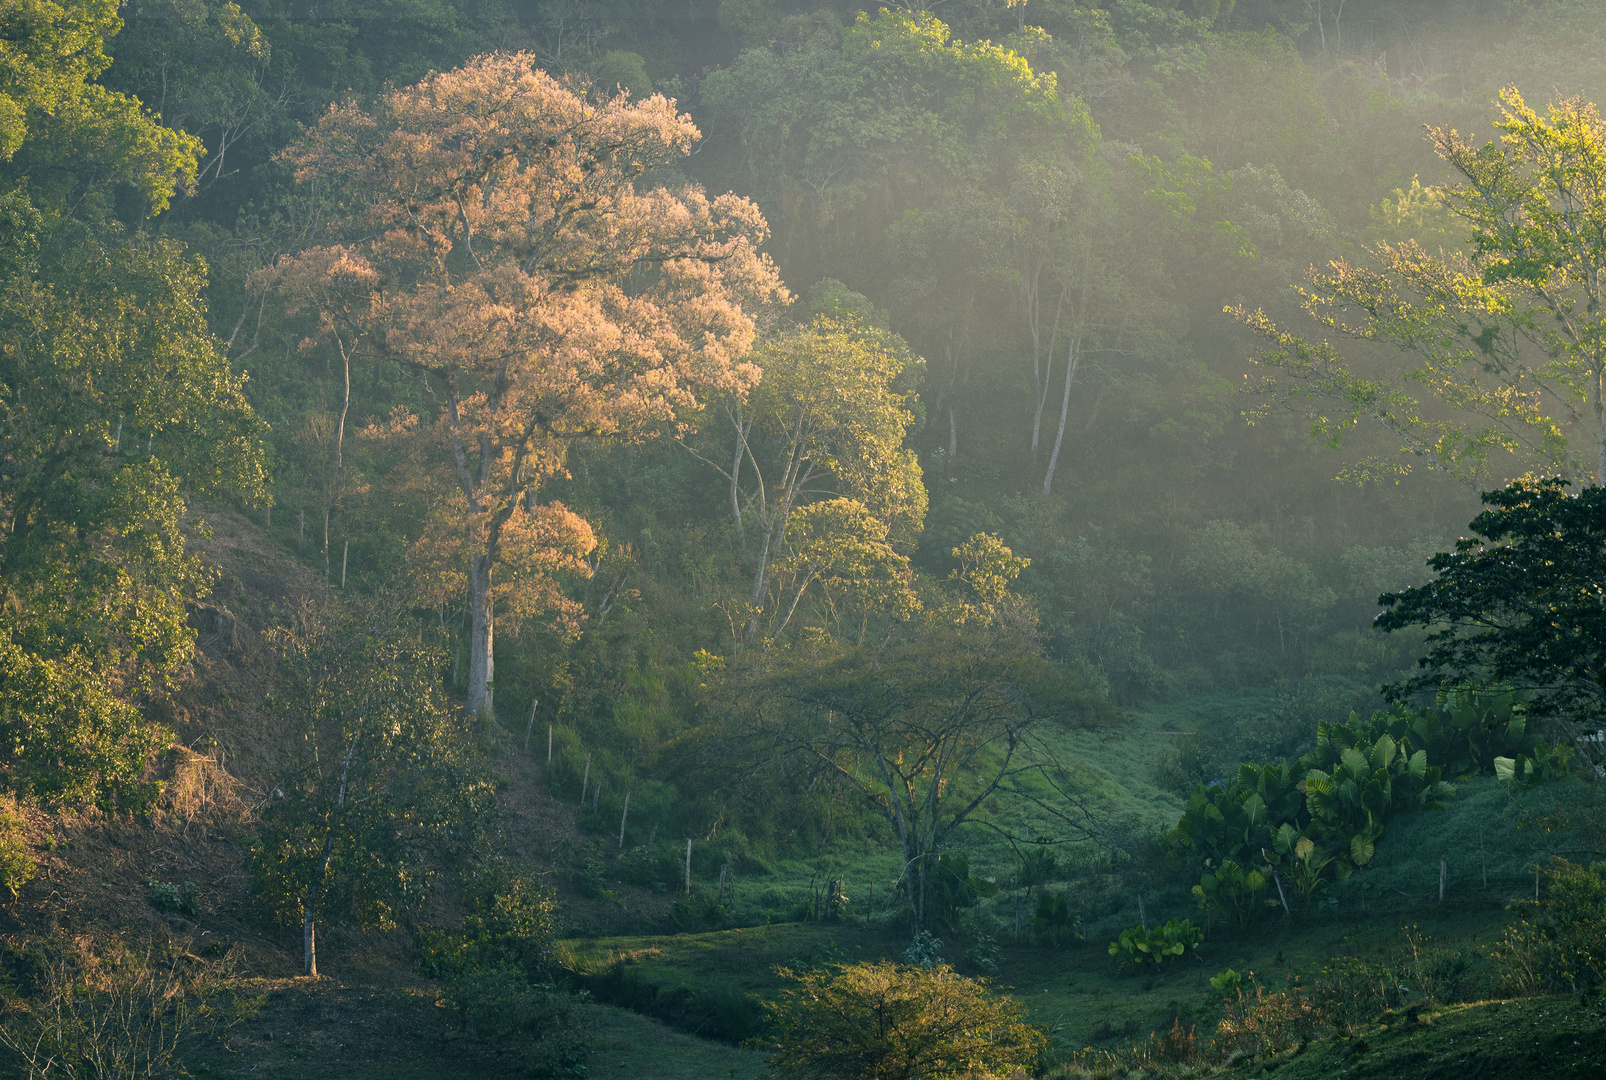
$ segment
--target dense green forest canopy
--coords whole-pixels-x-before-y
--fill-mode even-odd
[[[190,543],[214,510],[241,511],[323,580],[318,602],[358,596],[401,636],[380,651],[441,675],[442,693],[373,682],[430,748],[430,769],[458,776],[447,700],[464,702],[489,742],[552,726],[552,789],[589,791],[596,816],[648,837],[702,835],[743,856],[873,836],[924,868],[954,828],[983,819],[1021,839],[999,792],[1059,814],[1031,828],[1132,851],[1143,828],[1096,822],[1046,731],[1114,730],[1125,708],[1248,686],[1271,702],[1255,722],[1203,734],[1164,764],[1174,791],[1316,749],[1317,722],[1369,710],[1417,656],[1422,636],[1376,634],[1377,596],[1421,584],[1489,487],[1557,471],[1588,482],[1606,468],[1601,297],[1606,44],[1595,5],[1569,0],[1173,0],[954,0],[876,6],[827,0],[419,0],[411,5],[193,0],[0,0],[0,684],[8,787],[47,804],[143,805],[143,763],[166,739],[157,706],[185,674],[210,576]],[[255,864],[287,908],[315,893],[368,842],[284,808]],[[331,704],[307,723],[381,789],[393,750]],[[342,895],[383,924],[406,858],[388,849]],[[306,797],[339,806],[348,778],[325,761],[300,764]],[[285,654],[323,672],[362,648],[288,637]],[[962,897],[975,880],[952,864],[929,886]]]

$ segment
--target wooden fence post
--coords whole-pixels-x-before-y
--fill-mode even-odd
[[[591,754],[588,753],[583,777],[582,788],[582,792],[580,798],[580,805],[583,810],[583,808],[589,782],[589,769],[591,761]]]
[[[625,795],[620,827],[619,844],[620,849],[624,850],[625,832],[625,827],[628,813],[630,794],[628,790]]]
[[[689,837],[686,842],[685,873],[685,891],[689,897],[691,890],[691,860],[692,842]]]

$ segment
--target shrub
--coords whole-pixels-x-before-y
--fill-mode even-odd
[[[0,805],[0,883],[10,892],[13,899],[18,896],[22,887],[36,875],[37,867],[23,836],[21,818],[12,807]]]
[[[944,945],[943,941],[937,938],[929,931],[921,931],[903,953],[902,958],[904,963],[928,969],[941,963],[940,952]]]
[[[1203,930],[1189,920],[1171,919],[1165,925],[1146,930],[1139,926],[1124,930],[1108,949],[1110,955],[1119,957],[1129,963],[1140,967],[1151,964],[1159,968],[1167,957],[1180,958],[1192,952],[1203,940]]]
[[[1012,999],[992,993],[986,981],[963,978],[943,963],[928,967],[882,962],[828,967],[798,974],[783,968],[778,973],[800,984],[765,1006],[779,1049],[769,1061],[785,1074],[848,1080],[891,1080],[917,1076],[931,1080],[946,1077],[1006,1075],[1013,1069],[1033,1067],[1047,1043],[1042,1031],[1023,1022],[1024,1007]]]
[[[680,932],[691,933],[728,926],[733,914],[730,905],[723,902],[717,895],[697,886],[689,896],[684,894],[672,902],[669,919]]]
[[[1267,992],[1250,972],[1248,978],[1254,992],[1249,994],[1240,978],[1223,1004],[1223,1015],[1217,1026],[1213,1047],[1216,1053],[1224,1056],[1236,1052],[1257,1055],[1279,1052],[1293,1045],[1308,1042],[1324,1025],[1324,1013],[1297,982],[1280,992]],[[1222,989],[1213,978],[1212,985]]]
[[[475,903],[473,912],[464,919],[463,933],[453,934],[426,928],[419,935],[421,966],[426,975],[449,980],[465,970],[507,968],[519,971],[531,982],[549,981],[555,968],[553,951],[558,932],[556,896],[551,889],[515,874],[493,879]]]
[[[28,997],[10,1002],[0,1023],[0,1046],[16,1072],[33,1077],[121,1077],[183,1075],[178,1062],[184,1049],[250,1016],[260,1002],[231,993],[228,982],[232,970],[227,958],[206,965],[181,952],[132,951],[117,941],[63,940],[50,941],[29,955],[32,990]]]
[[[447,981],[444,987],[446,1004],[456,1016],[462,1030],[483,1042],[510,1048],[532,1063],[527,1075],[542,1077],[587,1077],[586,1061],[590,1052],[586,1026],[577,1009],[579,999],[551,985],[532,985],[523,971],[506,963],[491,967],[465,967]]]
[[[1585,993],[1597,992],[1606,980],[1606,862],[1587,867],[1559,859],[1543,875],[1549,885],[1539,901],[1519,901],[1511,909],[1523,912],[1523,917],[1489,953],[1500,969],[1504,982],[1518,994],[1531,995],[1557,990]]]
[[[990,974],[997,973],[1000,950],[998,941],[979,920],[972,920],[966,930],[964,957],[968,965]]]
[[[1482,996],[1485,988],[1473,969],[1472,958],[1460,950],[1433,946],[1413,925],[1403,929],[1403,946],[1382,961],[1368,961],[1355,957],[1332,958],[1315,971],[1308,983],[1308,997],[1324,1022],[1340,1030],[1353,1031],[1392,1009],[1437,1005]]]
[[[192,918],[198,916],[200,911],[198,887],[192,882],[185,882],[181,885],[159,881],[154,878],[148,878],[146,884],[150,892],[151,903],[159,909],[182,914]]]
[[[1234,925],[1241,929],[1247,925],[1267,887],[1267,877],[1258,870],[1252,869],[1246,871],[1233,859],[1226,859],[1215,871],[1202,874],[1199,884],[1191,888],[1197,903],[1207,914],[1218,913],[1230,919]]]

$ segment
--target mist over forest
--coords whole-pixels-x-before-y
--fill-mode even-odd
[[[0,1076],[1151,1077],[1289,1075],[1594,1076],[1606,1046],[1606,818],[1600,785],[1606,691],[1606,125],[1606,6],[1596,0],[963,0],[867,5],[859,0],[0,0],[0,884]]]

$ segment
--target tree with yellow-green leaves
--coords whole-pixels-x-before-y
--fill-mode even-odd
[[[1606,126],[1594,105],[1579,98],[1560,100],[1536,111],[1514,87],[1502,91],[1495,124],[1499,139],[1481,144],[1446,127],[1428,130],[1435,151],[1460,175],[1461,181],[1435,193],[1466,237],[1463,251],[1429,250],[1413,239],[1369,248],[1366,264],[1336,259],[1300,292],[1304,307],[1326,332],[1359,345],[1353,356],[1329,339],[1308,339],[1279,326],[1261,310],[1228,309],[1265,342],[1254,361],[1269,372],[1253,388],[1309,417],[1312,434],[1337,448],[1363,420],[1379,426],[1398,444],[1402,460],[1374,457],[1352,467],[1348,474],[1360,480],[1409,472],[1411,457],[1472,485],[1487,477],[1549,470],[1606,481]]]
[[[837,534],[845,541],[851,535],[889,550],[873,558],[891,571],[900,558],[892,550],[913,544],[922,527],[928,501],[917,457],[903,442],[915,419],[913,385],[923,365],[899,336],[848,317],[820,316],[810,325],[781,333],[757,348],[752,358],[763,374],[749,393],[729,395],[725,408],[733,435],[727,464],[697,454],[727,480],[734,523],[740,534],[754,526],[755,569],[745,636],[753,640],[763,626],[778,568],[786,567],[792,585],[775,598],[783,612],[778,635],[816,572],[802,569],[819,561],[789,548],[790,541],[819,545],[830,522],[851,529]],[[857,509],[840,513],[815,512],[805,527],[793,527],[793,516],[813,502],[835,498],[853,501]]]
[[[991,990],[986,981],[961,977],[945,964],[924,967],[883,961],[827,967],[799,973],[784,969],[780,973],[798,984],[766,1006],[778,1049],[770,1060],[785,1075],[863,1080],[934,1080],[945,1077],[1002,1077],[1032,1066],[1047,1044],[1043,1031],[1025,1022],[1023,1005]]]

